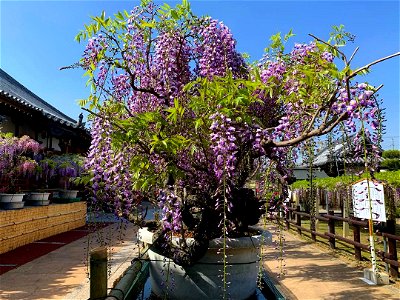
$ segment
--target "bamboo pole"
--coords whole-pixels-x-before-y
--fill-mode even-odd
[[[370,181],[371,180],[367,179],[367,196],[369,207],[369,212],[370,214],[368,222],[369,232],[370,251],[371,255],[372,270],[375,276],[377,274],[377,270],[376,255],[374,238],[373,227],[373,209],[371,196],[370,187]]]

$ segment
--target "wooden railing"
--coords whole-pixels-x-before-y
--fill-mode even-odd
[[[355,259],[360,261],[362,258],[362,251],[369,251],[370,247],[371,246],[361,243],[361,228],[368,227],[368,221],[361,220],[353,217],[346,218],[334,215],[333,211],[328,211],[328,213],[314,216],[308,213],[300,211],[300,205],[295,208],[290,208],[283,214],[277,214],[276,216],[277,220],[285,222],[287,230],[295,228],[299,235],[302,235],[304,231],[309,233],[313,241],[317,241],[317,237],[318,237],[328,240],[331,249],[336,249],[336,241],[338,240],[349,245],[353,246]],[[388,220],[386,223],[386,232],[376,231],[376,235],[384,238],[384,251],[380,250],[376,250],[377,256],[385,263],[389,266],[387,271],[395,279],[399,278],[399,262],[397,252],[397,244],[400,240],[400,236],[395,234],[395,227],[396,225],[394,220]],[[335,222],[344,222],[349,224],[353,230],[353,238],[351,239],[342,236],[335,233]],[[302,226],[302,220],[309,220],[311,225],[317,220],[327,222],[328,226],[328,232],[319,232],[311,226],[308,228]]]

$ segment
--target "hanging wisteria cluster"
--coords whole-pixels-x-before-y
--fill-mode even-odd
[[[197,67],[195,72],[198,76],[212,78],[215,76],[225,76],[228,69],[234,77],[240,77],[243,72],[246,68],[243,57],[235,50],[236,42],[232,34],[227,26],[217,20],[207,17],[202,20],[201,25],[194,27],[194,34],[198,34],[198,38],[195,39],[196,47],[194,50],[195,54],[199,56]]]
[[[105,204],[121,216],[127,216],[137,203],[144,197],[161,203],[164,232],[191,230],[195,238],[209,240],[222,234],[222,224],[229,224],[227,235],[238,235],[257,222],[263,211],[263,203],[245,186],[251,176],[265,172],[271,180],[284,187],[291,178],[290,170],[296,157],[295,147],[313,137],[325,135],[344,122],[349,131],[362,132],[375,142],[375,131],[380,127],[379,108],[376,104],[374,87],[352,81],[367,67],[351,71],[350,63],[337,46],[334,38],[326,42],[316,38],[309,44],[295,44],[293,51],[285,51],[286,38],[275,35],[266,55],[256,64],[247,64],[236,48],[236,41],[226,25],[209,17],[195,17],[186,0],[174,8],[167,5],[159,7],[150,1],[143,1],[142,5],[129,12],[120,12],[113,18],[106,17],[104,12],[76,36],[78,41],[89,39],[80,64],[88,76],[93,92],[82,104],[93,115],[92,130],[93,139],[86,164],[91,176],[93,202]],[[341,58],[346,67],[341,71],[334,62]]]
[[[180,232],[182,228],[182,216],[181,207],[182,205],[178,199],[177,195],[173,194],[175,193],[169,189],[164,190],[166,191],[160,191],[158,198],[160,208],[162,209],[163,215],[162,221],[163,223],[163,227],[174,232]]]
[[[235,142],[236,142],[235,131],[236,131],[235,127],[231,126],[232,120],[220,114],[215,114],[210,117],[213,122],[210,128],[212,132],[211,137],[211,149],[213,152],[213,154],[216,158],[214,164],[214,174],[217,179],[221,183],[228,178],[233,178],[236,170],[236,155],[238,148]]]

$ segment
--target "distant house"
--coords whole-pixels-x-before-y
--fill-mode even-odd
[[[296,166],[293,170],[293,177],[297,180],[307,180],[309,177],[309,167],[307,166],[301,165],[303,166]],[[315,168],[314,166],[313,170],[313,174],[315,178],[324,178],[329,177],[326,172],[319,168]]]
[[[45,101],[25,87],[0,68],[0,132],[11,132],[16,136],[28,135],[39,142],[44,150],[59,153],[85,153],[90,145],[90,134],[82,122],[82,115],[77,121],[69,117]]]
[[[354,158],[355,145],[351,142],[354,138],[354,136],[350,136],[346,139],[340,139],[332,142],[331,145],[325,144],[318,153],[314,156],[313,163],[313,170],[315,177],[319,178],[328,177],[334,177],[345,174],[345,172],[350,173],[358,172],[364,168],[364,163],[363,158],[358,157]],[[307,177],[309,166],[305,164],[294,167],[294,176],[298,179],[307,179]],[[371,142],[367,142],[367,151],[369,152],[371,148]]]

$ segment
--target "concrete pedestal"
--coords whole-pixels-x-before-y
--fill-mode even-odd
[[[389,283],[389,275],[386,275],[388,274],[382,272],[378,272],[375,274],[372,269],[373,268],[367,268],[369,269],[364,269],[364,278],[378,285],[388,285]]]

